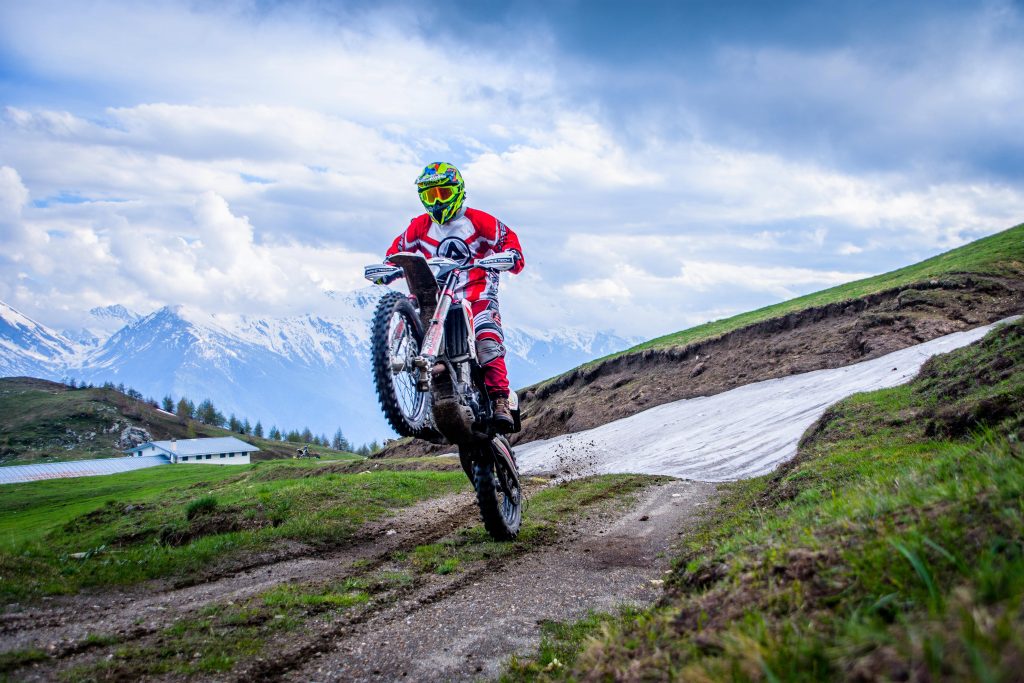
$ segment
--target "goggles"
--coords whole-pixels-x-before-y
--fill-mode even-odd
[[[422,203],[426,206],[430,206],[439,203],[443,203],[452,199],[456,194],[458,188],[451,186],[436,186],[421,190],[419,194]]]

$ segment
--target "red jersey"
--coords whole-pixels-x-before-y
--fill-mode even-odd
[[[387,252],[387,256],[402,252],[420,253],[429,259],[437,256],[446,257],[465,264],[492,254],[508,250],[515,250],[520,256],[514,268],[509,271],[514,274],[520,273],[526,263],[518,237],[513,231],[490,214],[471,208],[466,208],[442,226],[433,222],[427,212],[414,218],[404,232],[396,238]],[[461,274],[455,293],[456,298],[474,302],[481,299],[497,300],[499,280],[499,273],[472,268]]]

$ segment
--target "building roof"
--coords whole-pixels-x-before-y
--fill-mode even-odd
[[[169,440],[148,442],[135,447],[129,450],[137,451],[151,445],[163,451],[169,455],[187,456],[226,453],[236,452],[240,453],[260,451],[259,448],[234,437],[219,437],[215,438],[202,438],[178,440]]]

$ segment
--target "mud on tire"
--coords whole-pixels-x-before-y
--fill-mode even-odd
[[[387,421],[399,435],[413,437],[426,437],[434,432],[430,425],[430,394],[416,390],[416,373],[408,361],[419,352],[423,337],[422,323],[411,302],[399,292],[388,292],[378,303],[372,324],[371,341],[373,375],[378,398]]]
[[[485,528],[494,539],[502,541],[515,540],[520,528],[522,515],[522,494],[517,473],[509,468],[502,458],[494,457],[483,457],[475,460],[472,467],[472,481],[476,491],[478,504]]]

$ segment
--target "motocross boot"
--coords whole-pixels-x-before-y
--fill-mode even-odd
[[[500,433],[510,433],[514,428],[514,423],[509,404],[509,400],[507,396],[499,396],[494,398],[493,403],[493,419],[496,431]]]

